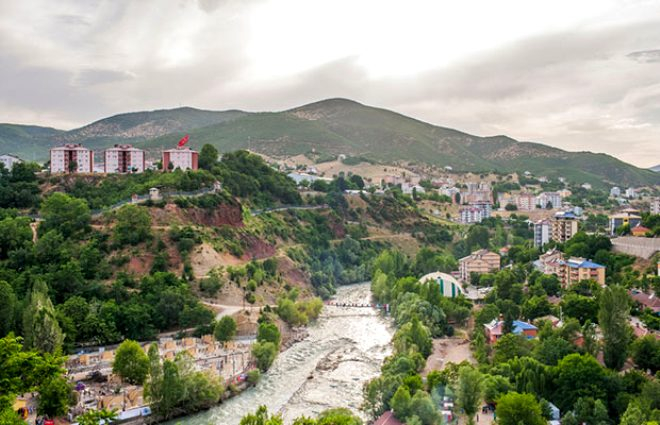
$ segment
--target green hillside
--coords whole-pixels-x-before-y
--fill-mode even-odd
[[[15,148],[9,152],[20,154],[31,153],[41,148],[41,160],[46,156],[49,143],[78,142],[97,150],[119,142],[129,142],[146,149],[155,157],[162,148],[173,146],[183,134],[189,133],[192,147],[198,148],[207,143],[215,145],[221,152],[245,148],[271,155],[296,155],[313,151],[325,155],[343,154],[363,157],[385,163],[404,161],[453,167],[457,171],[474,171],[529,172],[550,177],[562,176],[574,182],[588,182],[599,187],[606,184],[635,185],[660,184],[660,174],[638,168],[607,155],[587,152],[569,152],[536,143],[519,142],[506,136],[478,137],[452,129],[433,125],[388,110],[366,106],[347,99],[329,99],[281,112],[249,113],[235,110],[218,112],[187,108],[133,113],[117,115],[68,132],[51,131],[46,137],[6,136],[0,140],[0,146]],[[9,131],[6,125],[0,125],[0,137]]]
[[[14,154],[22,157],[26,159],[41,159],[50,145],[51,141],[65,133],[64,131],[58,130],[52,128],[26,125],[8,124],[0,124],[0,154]]]

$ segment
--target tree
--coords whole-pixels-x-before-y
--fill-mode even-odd
[[[41,213],[43,220],[39,228],[40,234],[43,234],[50,230],[58,230],[65,238],[76,237],[86,233],[90,230],[91,214],[88,206],[83,200],[71,197],[61,192],[55,192],[42,204]]]
[[[104,408],[99,410],[89,410],[82,414],[76,417],[76,420],[79,425],[99,425],[103,420],[103,423],[107,423],[113,421],[117,418],[117,414],[115,410],[109,410]]]
[[[530,342],[523,336],[510,333],[501,336],[495,344],[495,353],[492,360],[496,363],[501,363],[519,357],[528,356],[531,352]]]
[[[73,400],[73,390],[71,386],[64,377],[60,376],[51,379],[39,387],[39,394],[38,413],[47,415],[51,417],[60,416],[64,415],[67,411]]]
[[[129,340],[124,340],[116,350],[115,358],[113,364],[113,372],[119,375],[126,381],[132,384],[142,385],[144,382],[149,372],[149,359],[139,344],[135,341]]]
[[[627,358],[629,345],[632,337],[632,332],[628,323],[630,307],[630,300],[625,288],[618,286],[608,286],[603,291],[600,297],[598,319],[603,335],[603,348],[605,364],[610,368],[617,370],[621,369]]]
[[[391,408],[394,412],[395,415],[399,420],[404,421],[411,413],[410,406],[411,408],[411,397],[409,389],[405,385],[401,385],[394,394],[389,403]]]
[[[605,391],[607,378],[605,369],[601,366],[595,358],[588,354],[582,355],[575,353],[567,356],[560,360],[555,369],[555,384],[556,388],[553,400],[562,411],[568,411],[579,397],[591,397],[594,399],[603,399],[606,395]]]
[[[632,356],[637,366],[644,370],[650,370],[654,375],[660,368],[660,341],[656,339],[653,335],[648,335],[634,341],[631,347]]]
[[[237,327],[236,321],[230,316],[223,316],[216,324],[214,330],[214,335],[217,341],[223,342],[227,342],[231,340],[235,336]]]
[[[219,153],[217,149],[212,145],[208,144],[204,144],[199,154],[199,168],[204,169],[209,171],[217,164]]]
[[[429,394],[420,390],[415,393],[411,400],[410,406],[410,410],[414,415],[409,416],[408,425],[413,421],[409,420],[417,416],[422,425],[433,425],[437,423],[438,417],[435,405]]]
[[[0,306],[3,306],[0,309],[0,337],[5,336],[15,328],[16,311],[18,306],[15,294],[11,285],[5,281],[0,281]]]
[[[147,210],[136,205],[129,204],[122,207],[115,213],[116,223],[113,232],[113,237],[116,242],[121,245],[127,244],[136,245],[147,240],[151,237],[151,218]]]
[[[30,218],[26,217],[19,217],[15,218],[7,217],[0,221],[0,259],[4,259],[8,258],[10,252],[18,248],[23,247],[26,242],[31,242],[33,234],[30,225]]]
[[[283,425],[283,421],[280,415],[269,415],[266,406],[260,406],[254,414],[249,414],[243,417],[240,422],[240,425]]]
[[[269,342],[273,343],[276,347],[280,347],[280,341],[281,337],[280,332],[278,328],[275,324],[268,322],[263,322],[259,324],[257,334],[257,341],[262,342]]]
[[[543,417],[541,407],[539,403],[533,395],[524,393],[511,392],[500,397],[496,409],[497,421],[498,425],[517,425],[521,424],[528,425],[545,425],[546,421]]]
[[[34,284],[28,299],[28,305],[23,314],[23,332],[25,339],[25,346],[28,348],[35,348],[40,351],[45,352],[56,352],[61,349],[64,336],[57,320],[55,311],[52,303],[48,295],[48,286],[42,281],[38,280]]]
[[[255,342],[252,347],[252,355],[255,357],[257,366],[263,372],[267,371],[274,361],[277,354],[278,350],[277,346],[271,342]]]
[[[635,402],[631,402],[622,416],[621,419],[620,425],[644,425],[646,422],[646,416],[639,403]]]
[[[482,399],[483,389],[483,378],[480,372],[476,369],[470,366],[464,366],[459,369],[459,374],[456,392],[457,399],[456,400],[458,406],[463,409],[470,425],[474,425],[474,417],[477,412]]]

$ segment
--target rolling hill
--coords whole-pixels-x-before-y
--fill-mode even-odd
[[[191,146],[199,148],[207,142],[224,151],[246,148],[271,155],[296,155],[314,151],[321,154],[359,156],[383,163],[404,161],[454,167],[457,171],[482,171],[521,172],[527,170],[535,174],[553,177],[563,176],[575,182],[587,182],[600,186],[609,183],[620,185],[638,185],[660,184],[660,175],[625,163],[609,155],[586,152],[568,152],[537,143],[519,142],[506,136],[480,137],[452,129],[433,125],[388,110],[367,106],[347,99],[329,99],[281,112],[249,113],[235,110],[218,112],[186,108],[116,115],[68,132],[58,132],[36,139],[0,138],[0,149],[21,155],[25,152],[21,140],[32,149],[35,143],[42,146],[45,154],[49,145],[67,141],[83,143],[96,150],[120,142],[130,142],[155,154],[164,146],[173,146],[184,133],[190,133]],[[0,125],[0,135],[4,134],[3,129],[9,125]]]

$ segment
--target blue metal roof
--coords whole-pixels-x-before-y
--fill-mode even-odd
[[[513,332],[516,333],[516,334],[526,330],[537,330],[537,327],[529,323],[521,321],[515,320],[513,322]]]

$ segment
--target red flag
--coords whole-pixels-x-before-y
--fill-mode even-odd
[[[178,145],[178,147],[183,147],[189,140],[189,136],[187,133],[183,138],[179,140]]]

